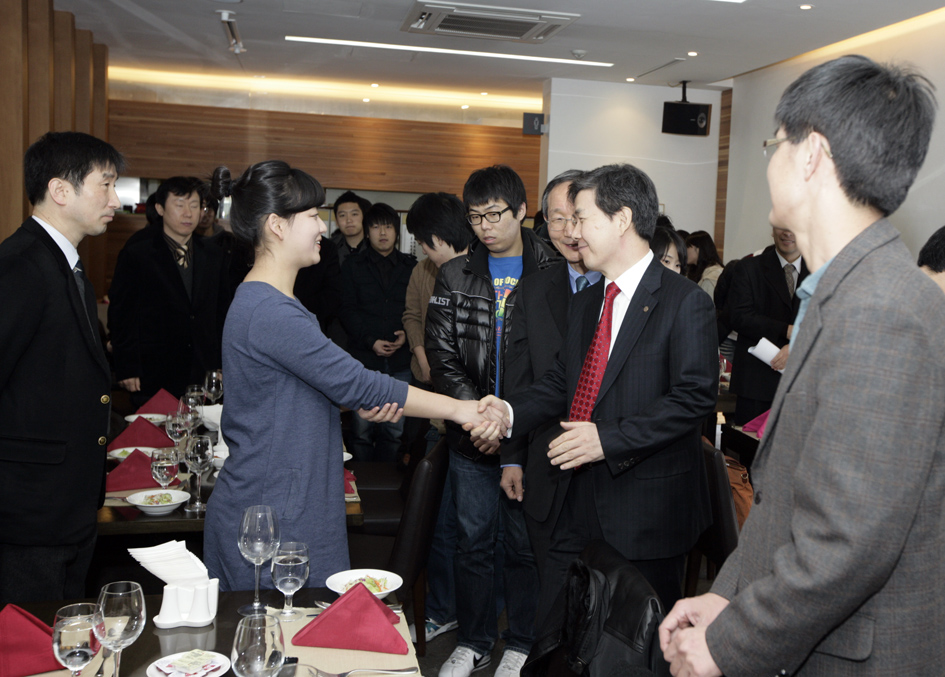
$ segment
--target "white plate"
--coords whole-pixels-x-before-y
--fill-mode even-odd
[[[378,579],[387,578],[387,589],[379,593],[373,593],[377,598],[382,598],[400,588],[403,582],[401,577],[394,573],[382,570],[366,569],[357,569],[339,572],[328,577],[326,581],[326,587],[340,595],[346,593],[346,588],[350,582],[355,581],[366,576],[371,576]]]
[[[216,660],[222,664],[221,667],[210,673],[209,672],[207,677],[215,677],[224,675],[230,669],[230,659],[223,655],[213,652],[206,652],[213,655]],[[158,668],[156,661],[148,666],[146,673],[148,677],[167,677],[167,675]],[[181,652],[163,658],[158,660],[163,660],[167,658],[175,659],[180,656],[188,652]]]
[[[191,498],[188,492],[170,489],[164,490],[159,489],[143,491],[132,494],[126,498],[127,502],[149,515],[163,515],[171,513],[179,506]],[[158,505],[147,505],[143,503],[147,495],[166,493],[171,494],[172,502],[170,503]]]
[[[344,452],[343,453],[343,458],[344,462],[350,461],[353,457],[353,455],[346,451]]]
[[[129,447],[124,447],[112,450],[107,454],[109,458],[121,461],[123,460],[136,449],[150,456],[156,448],[151,447],[131,446]]]
[[[127,422],[131,422],[140,417],[144,418],[150,422],[155,424],[164,423],[167,417],[165,414],[147,413],[141,414],[131,414],[124,417]]]

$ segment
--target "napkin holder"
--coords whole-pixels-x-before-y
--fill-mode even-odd
[[[219,592],[219,579],[215,578],[194,586],[181,586],[169,584],[164,586],[164,594],[160,613],[153,618],[154,624],[158,629],[164,629],[182,627],[203,627],[212,623],[216,616]]]
[[[215,623],[201,628],[178,628],[171,630],[155,630],[154,634],[159,637],[161,656],[169,656],[173,654],[183,653],[194,650],[214,651],[216,647],[216,632]]]

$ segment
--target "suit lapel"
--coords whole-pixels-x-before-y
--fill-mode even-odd
[[[775,290],[778,296],[786,306],[792,307],[792,298],[789,294],[784,270],[780,267],[780,263],[775,249],[772,245],[770,256],[766,256],[764,260],[764,274],[767,281]]]
[[[555,275],[544,290],[544,298],[547,305],[546,312],[551,318],[560,336],[565,336],[567,324],[567,315],[571,297],[569,275],[566,262],[559,275]]]
[[[162,228],[156,228],[153,241],[154,255],[158,268],[176,291],[179,303],[184,307],[191,307],[191,299],[187,292],[179,269],[173,253],[165,240]],[[195,251],[192,263],[196,255]],[[196,288],[196,281],[193,286]]]

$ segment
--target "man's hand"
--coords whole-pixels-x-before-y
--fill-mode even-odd
[[[393,348],[393,343],[379,339],[374,342],[372,349],[378,356],[385,357],[392,355],[396,348]]]
[[[508,405],[502,400],[492,395],[488,395],[480,400],[478,404],[478,411],[488,419],[502,424],[507,428],[511,426],[510,419],[510,411]]]
[[[792,336],[794,326],[793,324],[789,324],[786,331],[786,337],[789,341],[790,340]]]
[[[784,370],[789,354],[789,345],[786,345],[780,349],[776,356],[772,359],[771,364],[772,369],[777,370]]]
[[[500,486],[505,492],[507,496],[510,500],[516,500],[520,502],[523,500],[523,486],[522,482],[523,474],[523,468],[516,466],[508,466],[503,468],[502,476],[500,482]]]
[[[363,419],[372,423],[389,422],[397,422],[403,414],[403,408],[399,407],[397,403],[388,403],[381,407],[375,407],[369,410],[361,409],[357,410],[357,414]]]
[[[491,451],[486,451],[477,444],[477,448],[484,453],[494,453],[498,448],[500,438],[504,437],[508,428],[507,420],[503,422],[494,420],[483,415],[480,411],[480,403],[474,400],[456,400],[456,412],[449,418],[462,426],[465,431],[469,432],[474,442],[479,439],[485,442],[495,442],[484,446]]]
[[[132,377],[119,381],[119,385],[123,388],[130,392],[138,392],[141,390],[140,381],[140,377]]]
[[[578,422],[562,422],[561,426],[566,431],[552,441],[547,455],[551,460],[552,465],[560,466],[563,471],[603,459],[604,455],[596,425],[588,420]]]
[[[698,597],[683,599],[676,603],[659,627],[660,646],[666,660],[671,666],[671,673],[677,677],[684,676],[702,677],[712,675],[721,675],[708,650],[705,639],[705,631],[730,601],[714,593],[708,593]]]
[[[405,332],[402,330],[398,330],[394,332],[395,337],[395,341],[389,344],[393,346],[395,351],[405,344],[406,340]]]

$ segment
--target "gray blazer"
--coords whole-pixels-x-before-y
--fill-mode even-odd
[[[727,677],[750,675],[941,675],[945,669],[945,505],[945,300],[940,289],[921,273],[893,227],[883,219],[869,227],[835,257],[820,280],[794,342],[786,370],[776,394],[765,435],[754,464],[755,502],[738,546],[711,589],[732,602],[706,630],[711,656]]]

